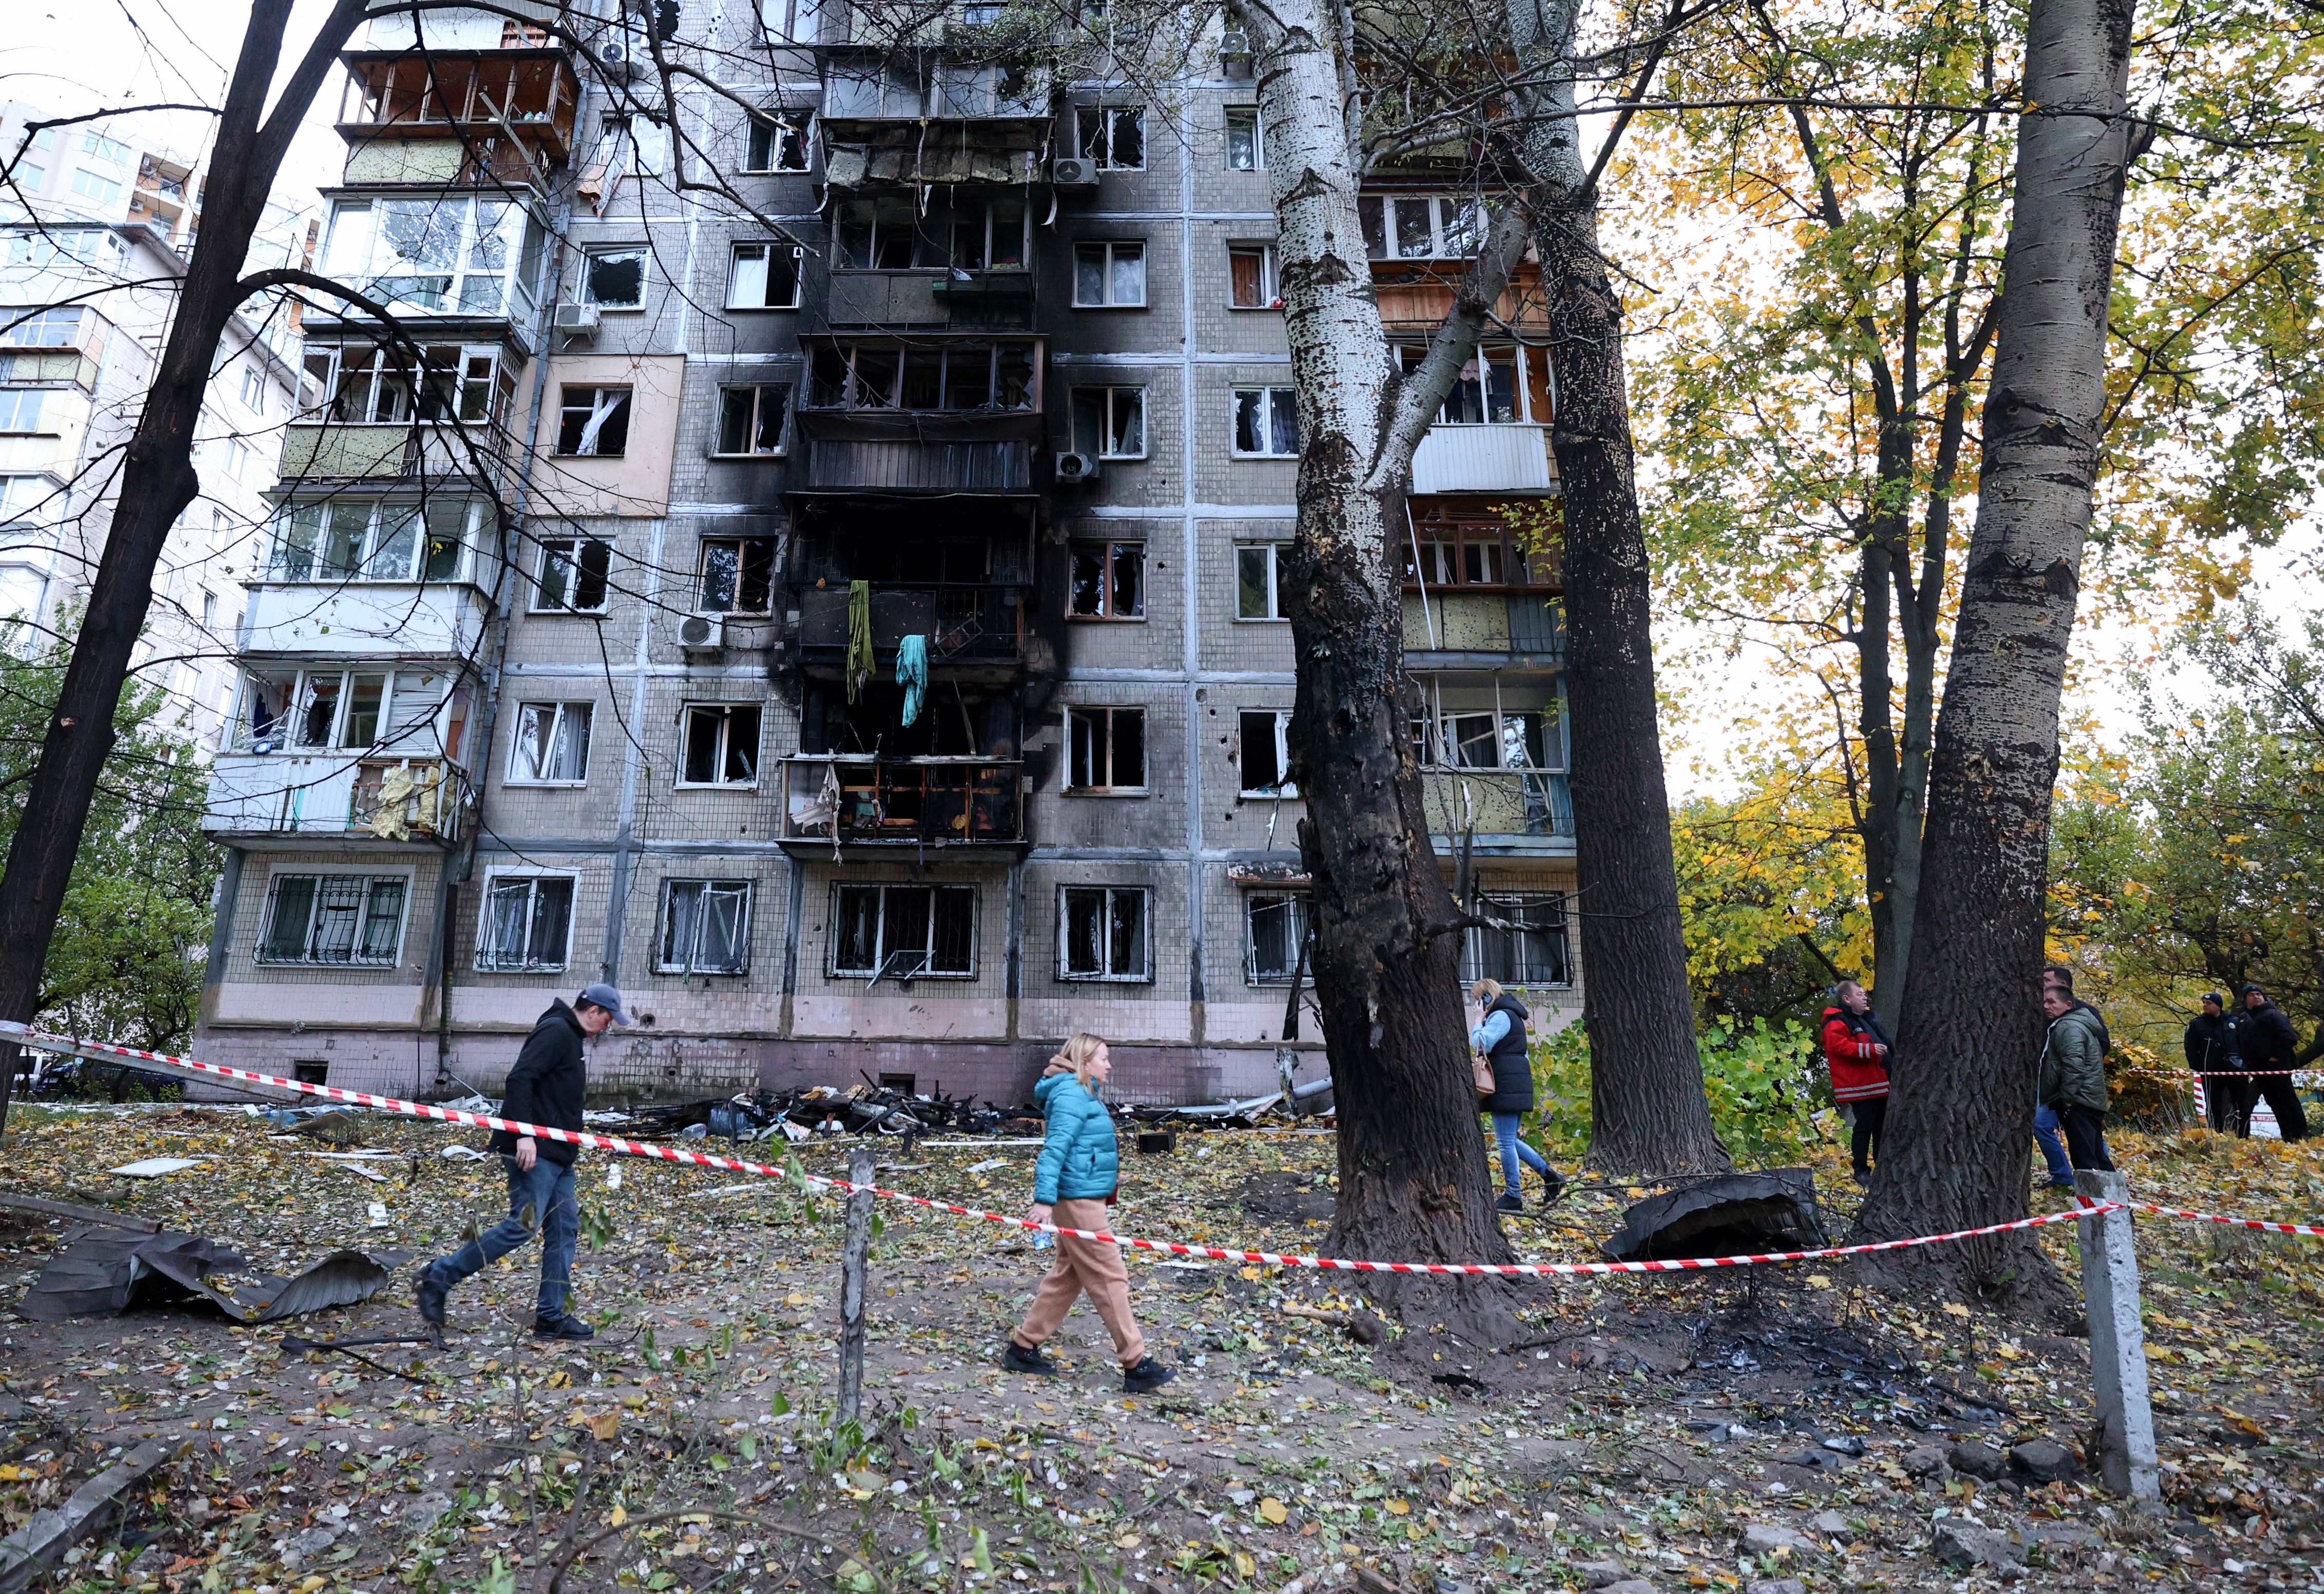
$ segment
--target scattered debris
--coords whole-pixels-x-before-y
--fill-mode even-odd
[[[48,1217],[56,1217],[144,1233],[159,1233],[163,1226],[155,1220],[69,1202],[0,1191],[0,1209]]]
[[[177,1172],[200,1165],[209,1160],[206,1158],[156,1157],[134,1162],[110,1170],[114,1174],[140,1179],[160,1178]]]
[[[1280,1309],[1285,1315],[1305,1319],[1341,1329],[1358,1343],[1368,1347],[1380,1344],[1388,1336],[1383,1320],[1368,1311],[1333,1311],[1295,1303],[1286,1303]]]
[[[38,1322],[93,1316],[118,1316],[134,1305],[170,1303],[199,1294],[242,1323],[265,1322],[367,1299],[388,1283],[404,1254],[339,1250],[292,1278],[257,1274],[249,1279],[249,1304],[213,1283],[210,1275],[241,1274],[249,1265],[242,1256],[216,1241],[185,1233],[143,1234],[111,1228],[84,1228],[70,1232],[17,1307],[23,1316]]]
[[[1795,1168],[1720,1176],[1637,1202],[1626,1210],[1624,1227],[1601,1246],[1607,1255],[1619,1260],[1666,1259],[1821,1248],[1829,1244],[1818,1210],[1812,1169]]]
[[[179,1441],[155,1439],[137,1446],[119,1461],[79,1487],[60,1508],[37,1510],[21,1529],[0,1542],[0,1594],[12,1594],[27,1588],[63,1559],[73,1544],[105,1525],[122,1496],[186,1447]]]

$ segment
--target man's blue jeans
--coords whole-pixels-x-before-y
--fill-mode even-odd
[[[2047,1163],[2049,1180],[2054,1184],[2071,1186],[2074,1182],[2072,1166],[2061,1137],[2060,1118],[2055,1109],[2048,1105],[2038,1105],[2034,1124],[2034,1135]]]
[[[1522,1114],[1496,1112],[1490,1115],[1498,1142],[1505,1186],[1508,1193],[1520,1194],[1519,1161],[1547,1179],[1554,1173],[1551,1165],[1538,1152],[1519,1138],[1518,1131]]]
[[[553,1317],[564,1311],[579,1229],[574,1168],[538,1155],[531,1171],[521,1171],[513,1155],[502,1156],[509,1182],[510,1216],[453,1254],[431,1263],[426,1271],[430,1279],[449,1288],[524,1244],[539,1232],[543,1245],[537,1315]]]

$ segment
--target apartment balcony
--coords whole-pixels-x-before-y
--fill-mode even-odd
[[[831,326],[892,329],[912,327],[1029,331],[1035,329],[1036,291],[1033,273],[1019,270],[963,272],[917,269],[894,271],[844,270],[833,273],[825,315]]]
[[[1033,497],[1047,472],[1038,452],[1047,435],[1045,418],[1037,412],[851,410],[798,411],[797,422],[807,443],[806,493],[881,496],[982,494]]]
[[[799,856],[825,856],[835,847],[860,857],[881,857],[939,848],[1024,848],[1022,763],[958,757],[854,757],[835,755],[799,755],[784,760],[784,844]]]
[[[568,53],[560,44],[495,49],[440,49],[432,41],[424,54],[407,51],[348,51],[340,56],[348,74],[336,127],[351,146],[384,139],[434,141],[471,147],[503,137],[516,140],[549,171],[561,168],[570,157],[581,84]]]
[[[818,122],[825,144],[826,180],[834,189],[930,184],[1020,185],[1043,181],[1042,158],[1056,136],[1049,88],[1037,76],[1001,67],[898,53],[901,41],[881,40],[879,55],[832,60]],[[991,48],[981,34],[930,18],[928,47],[952,46],[972,53]]]
[[[449,426],[406,422],[377,424],[355,423],[291,424],[285,429],[279,479],[283,486],[346,479],[380,482],[400,478],[424,478],[433,483],[471,478],[480,468],[496,471],[509,462],[503,458],[504,440],[490,426],[471,426],[466,438]]]
[[[906,635],[926,636],[931,665],[1015,668],[1024,661],[1029,588],[1022,584],[873,584],[869,588],[872,641],[882,674],[891,673],[897,649]],[[846,583],[798,588],[798,644],[802,663],[835,670],[844,668],[850,635],[851,591]]]
[[[1551,671],[1565,667],[1566,647],[1560,600],[1545,593],[1524,591],[1465,592],[1460,588],[1430,589],[1425,595],[1407,586],[1402,603],[1406,669],[1422,672],[1462,672]]]
[[[469,780],[460,767],[442,758],[371,757],[331,751],[268,753],[225,751],[214,757],[203,829],[216,839],[255,850],[288,848],[323,842],[358,843],[366,848],[417,847],[436,849],[456,843],[472,792]]]
[[[290,656],[316,660],[473,658],[479,655],[493,607],[483,589],[467,582],[358,581],[327,579],[296,582],[271,580],[255,587],[248,602],[243,653],[249,657]]]
[[[1421,771],[1423,795],[1428,827],[1440,857],[1457,856],[1473,825],[1477,857],[1572,856],[1574,829],[1568,776],[1563,773],[1489,768],[1452,768],[1434,766]]]
[[[1485,424],[1438,424],[1426,432],[1414,456],[1414,493],[1418,494],[1542,494],[1556,491],[1558,482],[1545,423],[1503,422]]]

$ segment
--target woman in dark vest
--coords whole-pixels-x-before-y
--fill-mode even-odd
[[[1545,1202],[1555,1199],[1564,1181],[1538,1152],[1518,1137],[1520,1117],[1534,1108],[1535,1096],[1527,1047],[1526,1007],[1491,978],[1477,980],[1471,996],[1484,1010],[1480,1023],[1471,1033],[1471,1051],[1483,1054],[1491,1064],[1495,1092],[1480,1100],[1480,1110],[1490,1115],[1499,1145],[1505,1191],[1496,1205],[1500,1211],[1522,1211],[1520,1161],[1542,1175],[1546,1186]]]

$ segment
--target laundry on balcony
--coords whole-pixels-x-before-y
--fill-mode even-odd
[[[919,718],[928,678],[928,640],[924,635],[913,634],[900,638],[898,649],[896,680],[905,691],[901,719],[905,726],[913,725]]]
[[[875,669],[872,624],[871,585],[868,579],[850,581],[848,605],[848,648],[845,672],[848,701],[856,701],[862,685],[869,681]]]

